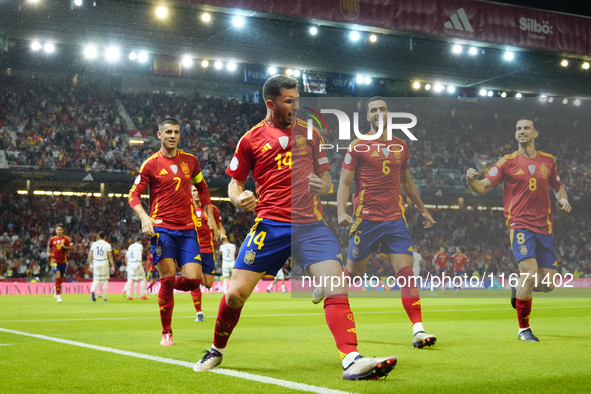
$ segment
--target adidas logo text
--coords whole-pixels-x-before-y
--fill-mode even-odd
[[[449,21],[444,23],[444,27],[447,29],[453,29],[463,31],[474,32],[474,31],[465,12],[463,8],[457,9],[457,14],[452,15]]]

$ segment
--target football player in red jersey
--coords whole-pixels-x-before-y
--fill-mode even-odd
[[[512,248],[519,267],[521,279],[519,286],[512,292],[512,305],[514,298],[519,325],[518,338],[523,341],[538,342],[539,340],[531,331],[529,320],[532,304],[532,291],[547,292],[554,290],[554,276],[557,272],[557,261],[552,236],[554,217],[549,192],[550,187],[554,191],[558,204],[563,211],[570,212],[571,208],[566,191],[561,183],[554,157],[550,154],[535,149],[535,140],[539,134],[533,119],[523,118],[517,121],[515,137],[519,144],[518,150],[501,158],[488,172],[483,180],[477,180],[479,172],[471,168],[467,171],[467,180],[472,190],[478,194],[483,194],[494,188],[502,181],[504,185],[503,190],[504,210]]]
[[[64,235],[64,228],[62,223],[56,225],[56,230],[55,228],[56,235],[49,240],[47,251],[49,260],[53,271],[56,277],[55,282],[55,296],[58,303],[62,302],[61,295],[61,285],[67,269],[67,251],[73,251],[75,248],[70,238]]]
[[[433,258],[432,261],[433,264],[438,271],[438,274],[444,277],[447,270],[450,257],[446,252],[446,248],[443,246],[441,246],[439,252],[436,253]],[[446,281],[442,280],[441,289],[443,293],[445,290],[445,282]]]
[[[267,110],[266,118],[242,137],[226,173],[232,177],[227,193],[235,207],[258,213],[255,222],[242,245],[234,267],[233,278],[227,293],[222,297],[215,326],[213,346],[194,367],[195,372],[211,370],[222,362],[228,340],[239,320],[242,308],[259,281],[266,274],[275,275],[290,255],[318,282],[323,278],[328,279],[342,276],[342,254],[339,243],[323,219],[321,202],[318,196],[329,191],[332,186],[330,167],[325,151],[319,149],[324,140],[317,129],[311,140],[307,138],[306,122],[297,119],[298,101],[297,80],[283,74],[269,78],[262,89]],[[385,376],[395,367],[395,357],[377,358],[362,357],[357,351],[357,339],[354,318],[349,305],[346,284],[340,282],[340,286],[326,287],[325,316],[341,356],[343,380],[374,379]],[[245,182],[251,170],[257,189],[257,197],[252,191],[244,190]]]
[[[410,155],[407,143],[395,137],[389,140],[385,128],[386,120],[388,116],[388,106],[384,97],[374,96],[366,102],[367,118],[371,128],[367,136],[374,136],[381,132],[381,136],[374,141],[358,150],[355,145],[365,142],[359,138],[351,143],[343,163],[337,195],[339,225],[343,227],[351,226],[349,234],[349,251],[347,267],[350,276],[361,276],[365,272],[368,261],[372,252],[386,254],[397,276],[405,279],[397,282],[405,284],[401,287],[401,302],[412,324],[413,338],[413,347],[421,348],[434,345],[437,337],[425,333],[422,321],[419,290],[412,270],[413,264],[413,255],[412,242],[405,216],[405,204],[401,192],[401,187],[423,215],[425,228],[431,228],[435,222],[422,201],[409,172],[409,161]],[[355,179],[354,218],[345,211],[349,196],[351,183]],[[319,297],[314,297],[313,302],[317,302]]]
[[[454,262],[454,275],[458,277],[462,277],[465,272],[465,268],[466,264],[470,262],[469,258],[464,254],[464,250],[460,247],[456,247],[456,253],[451,256],[451,257]],[[461,285],[456,287],[456,294],[459,294]]]
[[[212,231],[207,224],[208,218],[207,212],[203,208],[200,200],[198,191],[196,187],[192,185],[192,192],[193,202],[195,206],[195,211],[197,218],[197,228],[198,239],[201,251],[201,257],[205,267],[214,267],[214,271],[203,271],[203,279],[202,283],[206,288],[210,289],[214,283],[215,267],[215,248]],[[204,315],[202,311],[202,293],[199,285],[196,289],[191,290],[191,295],[196,311],[196,322],[204,322]],[[217,207],[212,205],[213,216],[221,238],[227,238],[225,230],[222,225],[222,218]]]
[[[208,267],[201,257],[196,231],[197,219],[190,186],[195,184],[209,218],[208,225],[213,229],[216,240],[218,236],[218,230],[213,217],[209,191],[196,157],[177,149],[180,136],[180,124],[175,118],[167,117],[159,122],[158,137],[161,141],[161,149],[143,163],[134,184],[129,193],[129,204],[140,219],[143,233],[151,237],[152,254],[159,270],[161,287],[158,296],[158,300],[162,325],[162,346],[173,346],[171,323],[174,301],[173,293],[175,288],[184,291],[190,291],[199,286],[203,273],[213,271],[215,267]],[[150,214],[146,213],[141,204],[141,195],[149,185]],[[183,274],[175,279],[178,264]]]

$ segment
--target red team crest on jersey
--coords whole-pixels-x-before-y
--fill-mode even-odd
[[[184,174],[188,175],[190,173],[189,166],[186,162],[182,162],[181,164],[181,168]]]

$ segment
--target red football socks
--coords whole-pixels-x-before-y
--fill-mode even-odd
[[[242,308],[231,308],[227,305],[226,296],[222,296],[220,303],[216,323],[214,330],[214,336],[213,345],[218,348],[222,349],[226,347],[230,336],[232,332],[239,320]]]
[[[527,299],[523,299],[517,298],[516,301],[516,307],[518,320],[520,329],[524,329],[530,327],[529,321],[532,305],[532,298]]]
[[[356,329],[353,315],[351,311],[347,295],[341,295],[334,298],[327,298],[324,302],[325,316],[328,326],[332,333],[338,349],[341,354],[342,359],[346,354],[357,351],[357,340]]]
[[[174,289],[184,291],[190,291],[195,289],[199,287],[200,284],[202,284],[202,279],[192,279],[186,278],[182,276],[178,276],[175,278],[175,282]]]
[[[397,274],[399,285],[404,284],[401,288],[401,299],[403,306],[409,317],[412,324],[422,322],[419,290],[418,290],[416,281],[412,278],[414,275],[411,267],[403,267]],[[401,279],[403,276],[406,280]]]
[[[56,276],[55,285],[56,291],[56,295],[61,295],[61,286],[63,279],[64,278],[59,277],[58,279]]]
[[[172,332],[171,325],[172,316],[174,305],[174,297],[175,277],[165,277],[160,279],[161,287],[158,296],[158,302],[159,304],[161,321],[163,330],[162,329],[162,333]]]
[[[191,290],[191,297],[193,301],[195,308],[196,312],[201,312],[202,310],[201,304],[202,294],[200,287],[198,286],[193,290]]]

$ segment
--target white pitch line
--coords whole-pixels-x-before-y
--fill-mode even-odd
[[[0,344],[0,346],[10,346],[13,344]]]
[[[148,360],[191,368],[194,368],[195,363],[160,357],[95,345],[42,335],[0,328],[0,331],[17,335],[20,335],[71,345],[96,350]],[[226,369],[214,369],[209,372],[269,384],[275,385],[295,390],[323,394],[352,394],[347,392],[295,382],[258,375],[242,372]]]
[[[84,321],[96,321],[119,320],[154,319],[159,319],[159,316],[150,316],[148,317],[135,317],[91,318],[65,319],[49,319],[27,320],[0,320],[0,323],[17,323],[40,322],[61,322]],[[425,313],[464,312],[500,311],[505,310],[512,310],[512,308],[507,307],[505,308],[490,308],[468,309],[425,310],[421,311]],[[320,312],[316,313],[286,314],[268,314],[246,315],[241,315],[241,317],[288,317],[311,316],[324,316],[324,312]],[[392,314],[407,313],[403,311],[362,311],[354,312],[354,315],[367,314]],[[585,305],[583,306],[546,307],[537,307],[534,309],[570,309],[591,308],[591,305]],[[193,315],[191,316],[174,316],[173,319],[183,319],[187,318],[192,319],[196,317]]]

